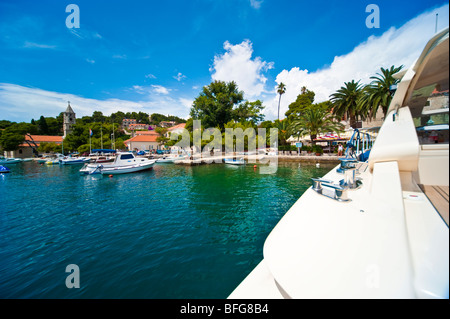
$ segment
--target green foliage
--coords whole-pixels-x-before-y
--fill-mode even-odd
[[[62,151],[62,145],[57,144],[52,142],[41,142],[38,148],[39,153],[40,152],[47,153],[51,153],[51,152],[55,153],[57,152],[61,153]]]
[[[88,145],[87,151],[89,151],[89,130],[91,129],[93,133],[91,139],[92,149],[98,148],[102,148],[102,138],[103,140],[103,148],[113,148],[111,141],[111,136],[113,132],[113,124],[114,126],[115,148],[124,150],[125,146],[122,142],[130,138],[126,135],[123,130],[119,128],[117,124],[107,123],[86,123],[77,121],[77,122],[73,127],[72,133],[67,135],[64,141],[64,149],[70,151],[75,151],[77,150],[81,153],[86,152],[86,147],[82,145]],[[82,147],[82,151],[80,151],[80,147]]]
[[[244,100],[244,92],[238,90],[237,84],[233,81],[227,83],[223,81],[215,81],[206,86],[204,86],[202,91],[198,97],[194,101],[191,109],[190,114],[193,119],[198,119],[202,121],[202,125],[206,127],[219,127],[221,131],[223,131],[225,124],[233,119],[233,108]]]
[[[6,120],[0,120],[0,129],[5,129],[14,124],[15,124],[17,123]]]
[[[233,111],[232,118],[236,121],[241,123],[250,122],[255,125],[264,119],[264,115],[261,113],[264,108],[261,101],[259,100],[252,102],[246,101],[237,106]]]
[[[40,134],[44,135],[48,135],[48,130],[49,132],[48,126],[46,120],[44,116],[41,116],[38,122],[39,132]]]
[[[310,135],[310,138],[313,145],[315,145],[315,139],[319,133],[336,132],[343,132],[344,126],[339,122],[339,118],[335,116],[326,109],[321,105],[315,104],[305,109],[301,115],[293,119],[290,125],[290,129],[292,133],[299,136]]]
[[[288,110],[285,114],[285,116],[291,118],[300,116],[304,110],[312,105],[314,101],[315,96],[314,92],[309,90],[305,87],[301,87],[301,94],[298,95],[295,102],[291,103]]]
[[[352,81],[350,82],[345,82],[343,87],[342,87],[330,96],[330,99],[333,104],[333,113],[338,116],[341,117],[345,115],[349,118],[351,127],[355,128],[358,117],[362,115],[360,111],[359,102],[362,96],[363,87],[359,82]]]
[[[20,144],[23,143],[24,139],[24,134],[14,132],[5,130],[6,131],[3,131],[0,137],[0,146],[3,151],[12,151],[17,150]]]
[[[373,81],[368,85],[364,88],[363,93],[359,101],[359,108],[363,114],[367,115],[368,117],[375,118],[378,108],[381,107],[385,117],[393,96],[390,89],[391,86],[397,84],[400,80],[393,77],[393,75],[399,72],[403,67],[403,65],[399,67],[392,66],[388,69],[381,68],[381,74],[379,73],[375,76],[370,77]]]
[[[183,119],[176,116],[170,115],[168,115],[168,116],[156,113],[152,113],[154,114],[151,114],[151,120],[149,124],[157,125],[158,124],[162,121],[173,121],[177,123],[184,123],[187,121]]]
[[[298,151],[298,148],[294,145],[290,145],[291,144],[287,145],[280,145],[278,148],[279,151]]]
[[[21,123],[10,122],[8,125],[7,121],[2,123],[8,127],[4,129],[0,137],[0,147],[5,151],[12,151],[17,150],[20,144],[22,144],[25,139],[25,134],[27,133],[34,134],[38,134],[39,130],[38,125],[34,125],[30,123],[21,122]]]
[[[323,154],[323,150],[321,146],[317,145],[313,145],[311,148],[312,152],[318,154]]]
[[[287,145],[287,139],[292,135],[291,131],[290,120],[287,118],[280,121],[275,119],[273,127],[278,129],[278,146]]]

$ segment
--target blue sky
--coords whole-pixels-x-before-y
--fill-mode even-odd
[[[261,99],[266,107],[266,119],[275,119],[277,99],[275,87],[281,80],[287,85],[287,92],[282,99],[282,114],[300,91],[300,87],[304,85],[316,92],[317,100],[323,100],[346,81],[354,79],[364,82],[381,67],[412,63],[434,31],[435,14],[439,12],[438,29],[448,26],[448,1],[316,1],[258,0],[100,1],[18,1],[0,0],[0,119],[27,121],[40,116],[55,116],[64,110],[69,99],[78,117],[89,115],[96,109],[107,115],[118,110],[168,114],[187,117],[191,103],[204,86],[215,80],[235,80],[250,100]],[[80,29],[69,29],[66,25],[66,6],[72,3],[77,4],[80,10]],[[367,15],[366,6],[373,3],[380,7],[380,28],[367,28],[365,22]]]

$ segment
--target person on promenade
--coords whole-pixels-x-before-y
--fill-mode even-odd
[[[343,147],[341,143],[339,143],[338,146],[338,156],[342,156],[343,154]]]

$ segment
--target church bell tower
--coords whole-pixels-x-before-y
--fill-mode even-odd
[[[72,132],[72,127],[76,122],[76,115],[70,105],[70,101],[68,102],[68,106],[67,108],[63,115],[63,131],[64,133],[63,138],[64,138],[69,134]]]

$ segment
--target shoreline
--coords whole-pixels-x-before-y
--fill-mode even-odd
[[[263,156],[263,157],[251,155],[237,156],[225,155],[227,156],[217,156],[211,157],[201,158],[194,156],[194,159],[183,160],[179,160],[174,164],[191,166],[196,165],[201,165],[218,163],[222,163],[223,159],[236,157],[242,157],[246,160],[248,164],[255,164],[263,162],[263,163],[271,159],[275,159],[275,156]],[[278,155],[276,157],[278,162],[297,162],[320,163],[327,163],[338,164],[340,163],[339,156],[331,155],[323,155],[319,156],[313,155]]]

